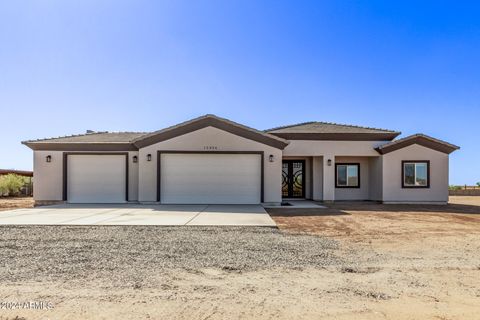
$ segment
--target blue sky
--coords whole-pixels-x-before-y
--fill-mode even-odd
[[[0,168],[32,169],[32,151],[19,143],[23,140],[80,133],[88,129],[116,131],[147,131],[156,130],[207,113],[212,113],[260,129],[298,122],[318,120],[386,128],[402,131],[404,135],[421,132],[461,146],[451,157],[451,184],[472,184],[480,180],[479,120],[480,110],[480,3],[453,1],[235,1],[85,1],[4,1],[0,3],[0,94],[1,128]]]

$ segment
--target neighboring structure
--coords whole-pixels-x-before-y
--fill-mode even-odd
[[[14,174],[26,177],[33,177],[33,171],[18,170],[10,169],[0,169],[0,175]]]
[[[22,142],[34,150],[34,198],[37,204],[62,202],[89,203],[154,202],[169,204],[254,204],[258,203],[279,204],[287,198],[303,198],[321,201],[356,200],[371,200],[389,203],[446,203],[448,199],[449,154],[460,147],[423,135],[415,135],[398,140],[394,140],[400,133],[395,131],[319,122],[311,122],[259,131],[213,115],[206,115],[153,133],[110,132],[91,132],[81,135]]]

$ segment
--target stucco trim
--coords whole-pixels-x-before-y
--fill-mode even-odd
[[[288,145],[288,141],[270,134],[262,132],[258,130],[244,126],[226,119],[221,118],[211,115],[206,115],[171,127],[154,132],[133,140],[133,144],[138,148],[142,148],[151,145],[167,140],[211,126],[238,136],[264,144],[282,150]]]
[[[382,155],[410,146],[411,145],[416,144],[444,153],[449,154],[456,150],[460,149],[460,147],[438,139],[422,134],[415,134],[381,146],[374,149]]]
[[[264,165],[265,167],[264,160],[264,151],[185,151],[163,150],[158,150],[157,153],[157,202],[161,202],[161,155],[164,154],[257,154],[261,156],[261,200],[262,204],[264,201]]]
[[[115,152],[117,153],[111,152],[63,152],[63,178],[62,176],[63,183],[63,192],[62,197],[63,201],[68,201],[67,197],[68,191],[68,156],[71,155],[124,155],[126,163],[126,176],[125,197],[125,201],[129,202],[129,156],[128,152]]]

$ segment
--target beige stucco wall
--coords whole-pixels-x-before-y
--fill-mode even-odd
[[[133,163],[133,156],[137,156],[138,157],[139,152],[137,151],[130,151],[129,154],[129,201],[138,201],[138,182],[139,164],[139,160],[137,163]]]
[[[323,199],[323,157],[312,157],[312,180],[313,178],[312,185],[312,199],[318,201],[322,201]]]
[[[383,156],[383,202],[437,202],[444,203],[448,202],[448,185],[449,159],[448,155],[419,145],[411,145],[411,146],[389,153]],[[412,189],[406,189],[402,188],[402,160],[430,160],[430,188],[422,189],[418,188]]]
[[[306,197],[316,200],[382,200],[386,202],[431,202],[444,203],[448,201],[448,170],[449,162],[448,155],[417,145],[413,145],[381,156],[373,149],[383,142],[355,141],[291,141],[282,154],[281,150],[210,127],[193,132],[134,151],[129,152],[129,201],[156,201],[157,175],[157,150],[205,151],[205,147],[216,147],[216,151],[261,151],[265,152],[264,165],[264,203],[281,203],[281,181],[282,157],[293,159],[293,158],[306,159]],[[34,151],[34,200],[39,201],[61,201],[63,196],[63,151]],[[430,160],[430,189],[402,189],[401,184],[401,160]],[[339,162],[359,162],[361,167],[361,189],[345,189],[335,188],[335,164]],[[139,156],[139,163],[133,163],[132,158],[135,154]],[[45,160],[47,155],[52,155],[52,160],[49,164]],[[268,158],[270,154],[274,155],[274,163],[269,162]],[[152,154],[152,161],[148,162],[146,158],[147,154]],[[332,159],[332,166],[327,166],[327,159]]]
[[[145,202],[156,201],[157,193],[157,150],[190,151],[206,151],[205,147],[216,147],[216,151],[264,151],[265,155],[264,160],[264,202],[269,203],[281,203],[281,181],[282,159],[282,151],[278,149],[247,139],[213,127],[206,127],[193,132],[189,133],[164,141],[139,149],[139,201]],[[147,154],[152,154],[152,161],[146,161]],[[274,155],[274,162],[269,162],[269,154]]]
[[[33,181],[34,189],[34,201],[59,201],[63,200],[63,151],[34,151],[34,177]],[[134,155],[138,155],[138,151],[129,152],[129,201],[134,201],[138,200],[138,163],[133,163],[132,158]],[[46,162],[46,155],[51,155],[52,159],[50,163]],[[87,153],[83,151],[80,153]]]
[[[359,163],[360,167],[360,188],[335,188],[335,200],[369,200],[369,186],[370,182],[369,171],[369,157],[335,157],[335,164],[344,163]]]
[[[383,181],[382,176],[383,158],[379,156],[377,157],[373,157],[369,158],[369,200],[378,201],[382,201],[382,195]]]
[[[33,196],[35,201],[61,201],[63,198],[63,152],[59,151],[34,151],[34,159],[33,166],[34,170],[33,189]],[[52,159],[48,164],[46,161],[46,156],[51,155]]]
[[[328,155],[343,156],[378,156],[379,154],[373,149],[380,145],[385,144],[385,142],[377,141],[322,141],[300,140],[292,140],[284,150],[283,154],[285,157],[290,156],[324,156]]]

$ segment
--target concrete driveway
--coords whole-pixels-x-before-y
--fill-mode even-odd
[[[124,204],[112,205],[108,204],[82,205],[68,204],[6,211],[0,212],[0,225],[152,225],[175,226],[181,225],[194,226],[263,226],[276,227],[275,223],[261,205],[156,205]]]

